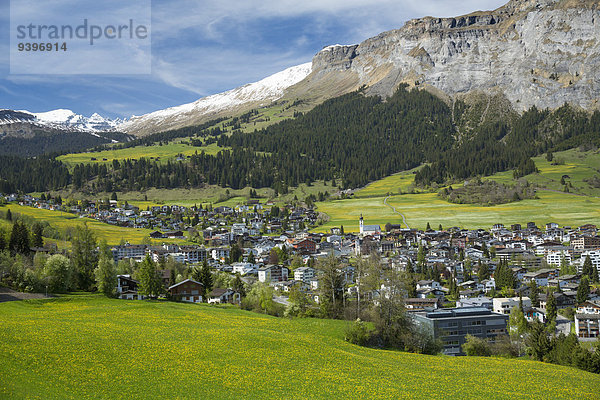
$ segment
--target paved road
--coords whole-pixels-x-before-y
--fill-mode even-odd
[[[396,208],[388,204],[387,201],[391,196],[387,196],[384,200],[384,205],[385,205],[391,208],[393,212],[398,214],[402,217],[404,225],[408,228],[406,229],[410,229],[409,225],[407,223],[404,215],[398,211],[397,212]]]
[[[556,323],[557,321],[556,328],[557,334],[563,333],[568,336],[571,330],[571,321],[564,317],[565,316],[557,315]]]
[[[273,299],[276,303],[282,304],[286,306],[290,305],[289,304],[289,302],[286,297],[278,296],[274,296]]]

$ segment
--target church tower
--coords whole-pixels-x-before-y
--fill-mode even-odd
[[[364,228],[364,222],[362,214],[361,214],[359,222],[359,228],[360,234],[363,234]]]

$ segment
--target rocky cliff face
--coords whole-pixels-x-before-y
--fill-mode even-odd
[[[457,98],[480,102],[493,102],[511,110],[502,112],[522,111],[535,105],[540,108],[557,108],[566,102],[589,110],[600,109],[600,8],[598,0],[513,0],[495,11],[481,11],[454,18],[426,17],[409,21],[400,29],[384,32],[357,45],[345,46],[339,45],[329,46],[317,53],[310,64],[294,67],[259,82],[199,100],[193,103],[133,118],[117,128],[138,135],[202,123],[212,118],[235,115],[280,100],[294,101],[300,99],[313,106],[325,100],[367,86],[367,93],[385,96],[392,94],[401,83],[431,91],[450,102]],[[269,90],[274,82],[277,90]]]
[[[373,94],[390,95],[401,82],[432,90],[451,98],[477,90],[503,94],[517,110],[524,110],[534,105],[541,108],[556,108],[567,102],[589,110],[598,108],[600,95],[600,14],[598,2],[589,0],[513,0],[503,7],[490,12],[478,12],[454,18],[437,18],[429,17],[408,21],[403,28],[383,33],[354,46],[331,46],[318,53],[313,60],[313,73],[300,85],[306,93],[328,85],[333,76],[339,81],[345,82],[344,90],[352,90],[365,84]]]

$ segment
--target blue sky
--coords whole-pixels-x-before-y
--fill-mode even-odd
[[[440,16],[455,16],[477,10],[496,9],[508,0],[277,0],[222,0],[218,1],[170,0],[152,0],[152,74],[124,76],[98,75],[9,75],[10,24],[8,0],[0,0],[0,108],[26,109],[36,113],[59,108],[67,108],[84,115],[96,112],[108,117],[129,117],[193,101],[204,96],[224,91],[260,79],[294,65],[310,61],[313,55],[326,45],[358,43],[383,31],[399,28],[409,19],[427,15]]]

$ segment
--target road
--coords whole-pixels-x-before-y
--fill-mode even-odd
[[[563,333],[568,336],[571,330],[571,321],[564,317],[565,316],[557,315],[556,322],[556,330],[558,334]]]
[[[286,297],[278,296],[274,296],[273,299],[274,302],[288,306],[289,304],[289,302],[287,298]]]
[[[406,221],[404,214],[403,214],[396,210],[396,208],[388,204],[387,201],[391,196],[387,196],[384,200],[384,205],[385,205],[391,208],[394,213],[398,214],[402,217],[403,223],[406,227],[407,229],[411,229],[410,228]]]

